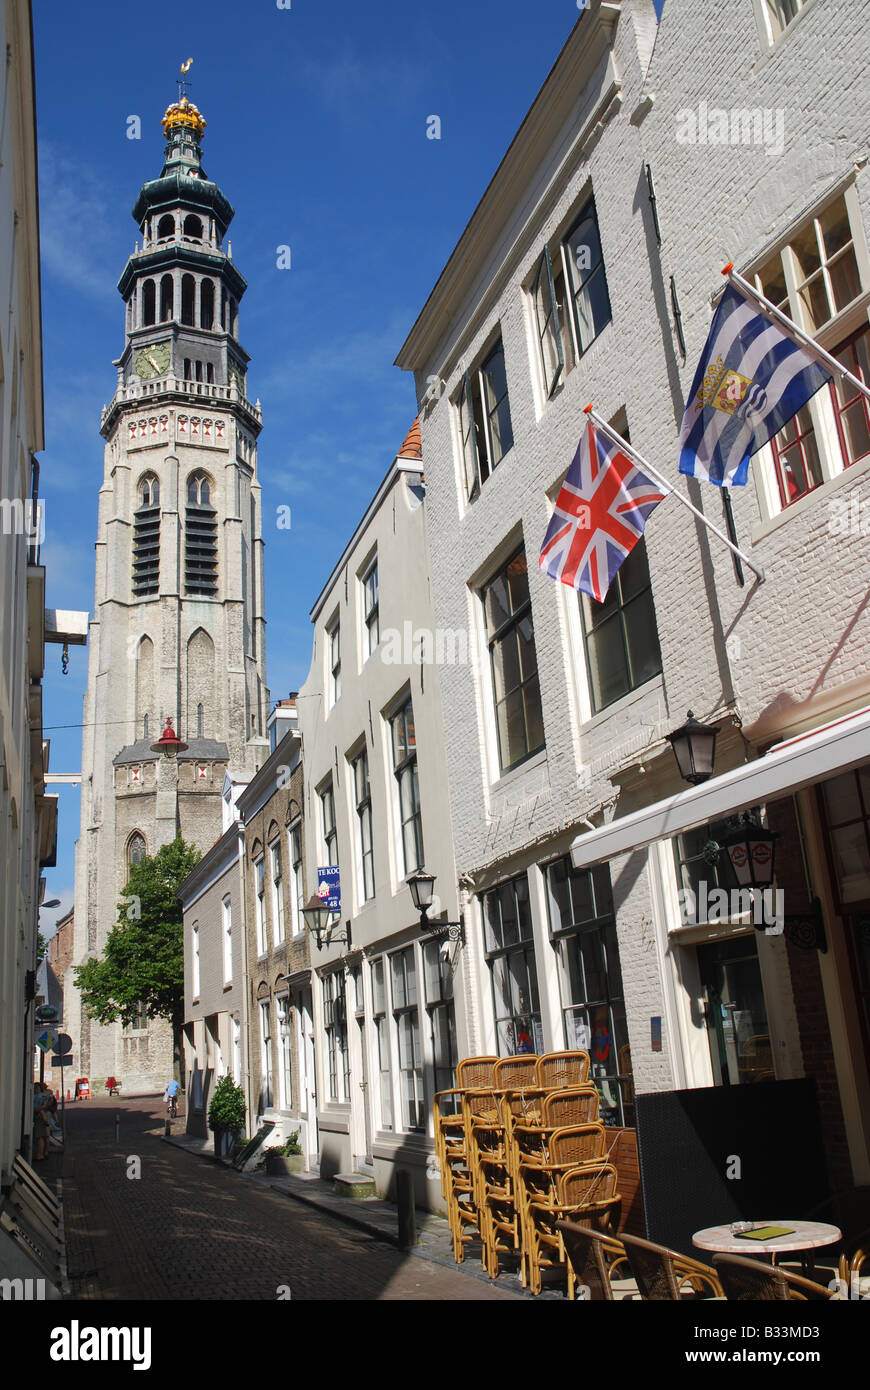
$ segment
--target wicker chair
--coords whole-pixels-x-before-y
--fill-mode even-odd
[[[685,1297],[696,1298],[704,1295],[704,1289],[708,1290],[707,1297],[723,1297],[723,1289],[715,1270],[702,1263],[666,1247],[624,1233],[621,1237],[631,1269],[643,1299],[654,1301],[680,1301]],[[683,1286],[688,1282],[690,1291],[686,1295]]]
[[[557,1221],[556,1226],[561,1235],[567,1259],[574,1273],[575,1291],[579,1287],[588,1290],[589,1301],[609,1301],[638,1297],[637,1285],[633,1278],[614,1278],[614,1270],[622,1265],[626,1265],[626,1272],[630,1273],[623,1243],[611,1236],[571,1221]]]
[[[433,1104],[435,1149],[441,1175],[442,1194],[446,1201],[448,1181],[447,1169],[448,1149],[453,1157],[462,1156],[465,1150],[465,1122],[462,1110],[462,1095],[465,1090],[471,1088],[485,1088],[491,1085],[493,1067],[498,1058],[494,1056],[481,1056],[463,1059],[456,1066],[456,1088],[436,1093]]]
[[[550,1091],[570,1086],[575,1087],[585,1084],[588,1080],[590,1068],[589,1052],[576,1050],[554,1052],[543,1054],[538,1058],[536,1068],[536,1077],[538,1085]]]
[[[573,1168],[558,1176],[558,1194],[555,1202],[533,1197],[525,1207],[526,1221],[523,1236],[524,1275],[532,1292],[538,1294],[542,1286],[541,1272],[544,1268],[566,1263],[565,1250],[558,1222],[572,1220],[606,1232],[617,1229],[621,1201],[618,1192],[618,1173],[612,1165],[602,1164]],[[574,1298],[574,1271],[568,1264],[568,1298]]]
[[[534,1087],[536,1083],[536,1069],[538,1058],[535,1054],[519,1054],[498,1059],[494,1065],[492,1085],[495,1090],[518,1090],[525,1087]]]
[[[863,1299],[870,1295],[870,1231],[867,1231],[850,1250],[844,1251],[840,1257],[838,1272],[839,1279],[845,1286],[845,1298],[852,1298],[854,1294]],[[866,1263],[869,1272],[865,1275],[863,1270]]]
[[[507,1165],[484,1161],[481,1166],[481,1180],[479,1209],[479,1225],[482,1244],[482,1258],[484,1267],[491,1278],[498,1278],[501,1254],[506,1254],[517,1258],[520,1247],[520,1225],[514,1197],[514,1187]]]
[[[785,1269],[756,1260],[728,1254],[717,1254],[712,1258],[728,1299],[736,1301],[830,1301],[834,1295],[832,1290]]]

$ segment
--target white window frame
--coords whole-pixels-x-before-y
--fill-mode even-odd
[[[513,447],[516,439],[510,401],[510,384],[508,380],[507,359],[500,322],[471,369],[464,372],[457,392],[453,399],[459,439],[460,473],[463,481],[464,501],[468,505],[479,496],[483,486]],[[500,348],[503,361],[506,389],[498,404],[505,399],[511,438],[506,448],[499,442],[501,449],[498,459],[494,461],[494,439],[491,422],[494,411],[488,409],[484,376],[485,370]],[[481,457],[477,442],[476,429],[475,398],[479,406],[485,457]],[[468,433],[464,428],[464,420],[470,421]],[[469,463],[474,477],[469,477]]]
[[[268,950],[266,927],[265,885],[265,857],[262,852],[254,862],[255,890],[255,915],[258,958],[265,956]]]
[[[274,1101],[271,1037],[271,1000],[258,1000],[260,1016],[261,1071],[263,1104],[264,1110],[272,1108]]]
[[[377,1073],[377,1111],[378,1129],[389,1132],[393,1132],[395,1111],[393,1053],[392,1026],[389,987],[389,963],[386,955],[381,955],[370,961],[370,978],[372,1005],[372,1070]],[[375,968],[380,970],[381,982],[379,1002],[375,986]],[[383,1043],[384,1059],[380,1054]],[[383,1059],[386,1064],[384,1068],[381,1064]]]
[[[198,1000],[200,996],[200,988],[201,984],[200,973],[199,931],[198,922],[194,922],[192,928],[192,997],[194,1001]]]
[[[763,44],[769,49],[774,47],[801,19],[814,0],[755,0],[756,19]],[[786,18],[784,14],[785,7],[792,2],[797,8],[792,18]]]
[[[375,899],[376,891],[374,865],[374,830],[372,810],[371,782],[367,747],[364,744],[350,760],[352,807],[355,834],[357,898],[360,907]],[[367,892],[365,868],[365,851],[363,839],[363,820],[367,815],[370,846],[371,891]],[[357,776],[357,767],[365,759],[367,795],[358,801]]]
[[[279,1108],[283,1110],[292,1110],[292,1044],[293,1030],[290,1006],[289,991],[275,995],[276,1023],[278,1042],[279,1069],[278,1086]]]
[[[319,791],[318,796],[320,804],[320,834],[323,857],[322,867],[338,866],[338,842],[335,797],[335,790],[333,781],[330,777]],[[327,796],[331,799],[331,819],[332,829],[328,835],[325,813]],[[330,848],[330,840],[334,841],[335,849],[334,856]]]
[[[760,271],[779,255],[787,287],[787,302],[783,302],[783,311],[802,329],[816,338],[829,352],[867,322],[867,311],[870,304],[870,261],[860,204],[854,180],[830,193],[789,229],[777,246],[755,262],[744,278],[761,290]],[[791,243],[813,223],[819,238],[819,218],[841,198],[845,203],[861,290],[854,300],[816,329],[808,320],[799,290],[801,282]],[[784,506],[780,493],[772,443],[767,443],[754,455],[752,468],[761,515],[765,522],[791,513],[826,484],[846,472],[829,385],[825,386],[808,401],[804,409],[810,412],[823,482]],[[830,302],[827,261],[823,259],[822,274]]]
[[[341,629],[340,616],[336,613],[325,629],[326,637],[327,687],[329,692],[328,709],[334,708],[341,696]]]
[[[389,1006],[392,1019],[392,1056],[395,1060],[393,1071],[393,1099],[394,1133],[426,1134],[428,1101],[426,1036],[421,1019],[421,996],[424,990],[421,961],[416,945],[412,943],[386,956],[385,974],[389,981]],[[420,1125],[409,1126],[404,1108],[401,1027],[402,1020],[416,1013],[418,1053],[417,1064],[413,1069],[415,1080],[415,1103],[420,1107]],[[397,1004],[394,989],[394,962],[409,952],[413,963],[416,997],[413,1003]],[[419,1074],[419,1090],[416,1080]]]
[[[378,561],[376,552],[360,576],[364,661],[368,661],[376,650],[380,643],[379,588]],[[374,577],[374,598],[372,602],[369,588]]]
[[[222,933],[223,955],[223,974],[225,987],[232,984],[233,975],[232,954],[232,907],[231,898],[229,894],[222,899]]]
[[[304,933],[305,927],[302,911],[304,904],[303,850],[302,835],[302,820],[299,816],[288,828],[288,857],[290,876],[291,934],[295,936]],[[298,861],[294,860],[293,850],[294,834],[299,836],[300,857]]]
[[[275,948],[279,947],[285,941],[285,928],[283,886],[283,862],[280,835],[269,844],[270,866],[270,876],[272,900],[273,942]],[[276,860],[278,868],[278,873],[276,878]]]

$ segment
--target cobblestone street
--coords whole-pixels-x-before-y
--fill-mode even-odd
[[[67,1107],[67,1153],[40,1166],[42,1177],[63,1171],[69,1275],[73,1298],[104,1300],[277,1300],[281,1286],[289,1287],[291,1300],[516,1300],[514,1293],[415,1256],[405,1256],[383,1242],[263,1188],[238,1173],[185,1152],[162,1140],[164,1106],[158,1097],[116,1101],[96,1100]],[[127,1177],[130,1156],[141,1158],[141,1178]],[[115,1142],[115,1114],[120,1115],[120,1142]]]

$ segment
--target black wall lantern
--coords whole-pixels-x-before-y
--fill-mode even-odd
[[[681,776],[689,783],[696,785],[709,779],[712,775],[716,740],[719,730],[716,725],[706,725],[695,719],[693,713],[689,709],[687,721],[683,726],[666,736],[672,746]]]
[[[464,923],[461,915],[459,922],[429,922],[427,914],[433,905],[435,876],[428,873],[422,868],[407,879],[414,905],[420,914],[420,931],[427,939],[436,940],[447,937],[452,941],[465,942]]]
[[[334,924],[331,920],[337,915],[334,910],[328,907],[323,900],[316,895],[312,895],[308,903],[301,909],[309,930],[314,936],[319,950],[335,941],[351,946],[351,929],[349,920],[346,925],[346,935],[333,935]]]
[[[769,888],[774,880],[774,867],[777,833],[766,829],[752,812],[744,812],[737,825],[722,842],[722,847],[728,854],[734,874],[740,887],[764,889]]]

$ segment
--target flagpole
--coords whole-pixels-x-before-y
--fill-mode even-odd
[[[731,552],[746,564],[757,576],[759,583],[764,582],[765,576],[763,571],[717,527],[679,491],[651,465],[617,432],[589,405],[583,412],[615,443],[636,462],[639,467],[663,487],[667,494],[675,496],[699,520],[728,547]]]
[[[755,301],[767,315],[775,318],[795,341],[809,350],[838,376],[848,381],[863,395],[870,401],[870,388],[846,368],[833,356],[824,349],[750,283],[734,270],[733,263],[729,262],[721,272],[743,295]]]

